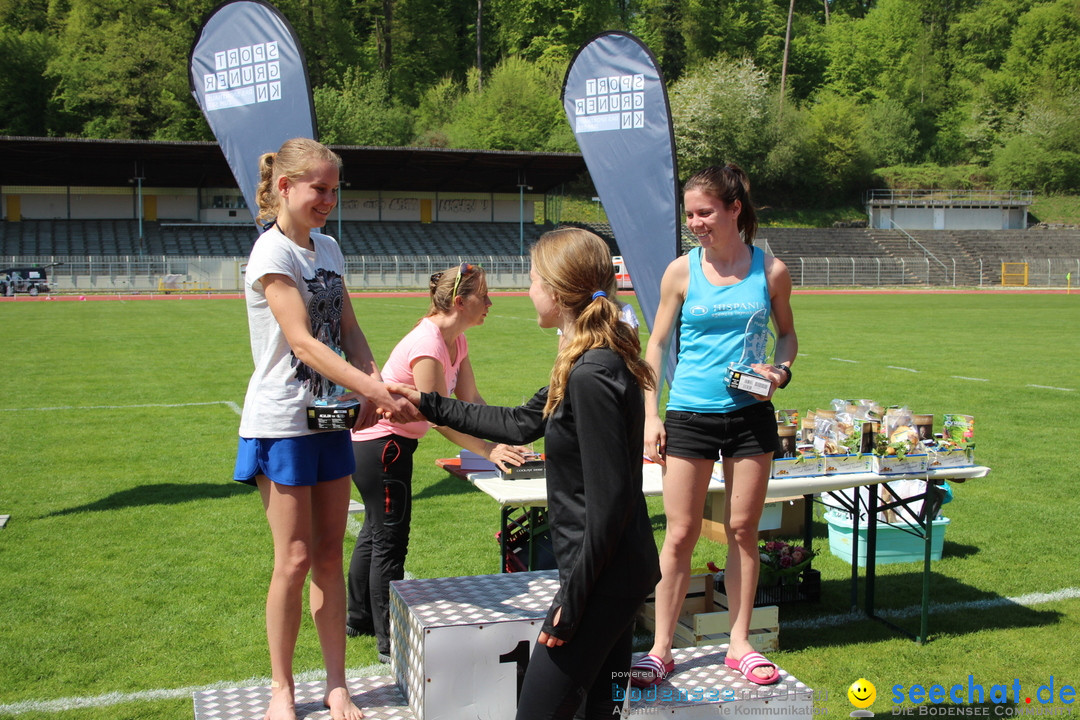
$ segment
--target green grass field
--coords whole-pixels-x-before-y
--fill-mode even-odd
[[[251,365],[243,301],[217,300],[26,302],[0,304],[0,322],[7,344],[0,381],[0,515],[12,516],[0,538],[0,715],[68,720],[192,718],[191,690],[258,682],[269,674],[263,619],[264,595],[272,561],[269,535],[256,492],[231,481],[238,415]],[[814,522],[824,596],[819,604],[782,607],[779,664],[827,698],[818,705],[830,716],[848,715],[847,686],[864,676],[878,687],[877,713],[889,713],[892,685],[966,684],[969,674],[986,687],[1019,680],[1027,693],[1044,684],[1080,685],[1080,569],[1076,462],[1080,296],[989,294],[796,295],[793,300],[801,346],[793,384],[777,395],[777,405],[807,410],[840,398],[868,398],[926,413],[958,412],[976,415],[977,459],[994,470],[988,478],[955,485],[943,560],[935,563],[932,600],[945,606],[931,616],[932,642],[922,647],[869,620],[833,621],[849,609],[849,566],[827,552],[825,523]],[[432,464],[457,450],[433,432],[419,445],[409,572],[420,578],[497,572],[497,507],[491,499]],[[556,344],[555,332],[538,329],[527,297],[496,297],[486,325],[469,333],[479,386],[490,403],[516,404],[546,382]],[[427,308],[425,299],[388,296],[353,302],[379,361]],[[878,605],[905,609],[919,603],[921,564],[879,566]],[[322,665],[312,623],[305,618],[295,667],[315,680]],[[372,638],[349,640],[348,666],[358,673],[377,672]],[[702,539],[694,563],[723,562],[724,547]],[[659,544],[663,536],[663,507],[650,499]]]

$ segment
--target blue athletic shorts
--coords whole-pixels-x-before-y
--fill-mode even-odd
[[[234,480],[252,485],[256,485],[255,476],[264,475],[277,484],[292,486],[310,486],[352,475],[356,471],[350,431],[342,430],[285,438],[239,438],[237,456],[234,472]]]

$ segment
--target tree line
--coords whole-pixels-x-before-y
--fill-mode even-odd
[[[324,143],[537,151],[578,151],[558,97],[569,60],[582,43],[605,29],[628,29],[656,53],[668,85],[681,172],[730,160],[747,168],[760,199],[787,206],[851,199],[868,186],[1020,189],[1048,193],[1080,192],[1080,0],[279,0],[275,4],[297,30],[307,59],[321,135]],[[202,19],[216,4],[207,0],[0,0],[0,133],[12,135],[171,140],[214,139],[189,92],[187,54]]]

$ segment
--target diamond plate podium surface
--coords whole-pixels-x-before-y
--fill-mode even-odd
[[[354,701],[370,720],[510,720],[516,713],[518,685],[559,582],[556,570],[493,575],[396,581],[391,583],[391,676],[356,678],[347,682]],[[760,687],[725,665],[726,644],[674,650],[676,669],[663,683],[643,691],[612,684],[613,697],[627,699],[623,719],[661,714],[674,720],[693,720],[734,715],[755,715],[770,720],[802,720],[813,714],[813,690],[781,669],[780,682]],[[268,686],[194,692],[195,720],[263,720],[270,693]],[[302,720],[329,720],[329,711],[322,706],[324,681],[297,684],[297,717]]]
[[[200,691],[194,693],[195,720],[264,720],[271,693],[270,688],[266,686]],[[415,720],[392,676],[380,676],[349,679],[347,684],[354,703],[363,710],[365,720]],[[323,704],[324,680],[296,684],[296,713],[298,720],[331,720],[330,712]]]
[[[391,583],[391,667],[417,720],[439,720],[457,718],[504,720],[515,715],[519,674],[523,671],[543,620],[558,587],[558,571],[540,571],[492,575],[395,581]]]
[[[741,672],[727,667],[724,662],[728,645],[715,645],[672,650],[677,668],[663,683],[645,690],[633,689],[625,691],[629,698],[623,717],[629,717],[660,714],[681,720],[748,715],[774,720],[803,720],[813,714],[813,690],[780,668],[781,679],[773,685],[760,686],[745,679]],[[638,659],[645,653],[635,653],[634,660]]]

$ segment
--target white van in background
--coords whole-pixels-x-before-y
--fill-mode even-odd
[[[615,269],[618,290],[632,290],[633,286],[630,275],[627,269],[622,256],[613,256],[612,259]]]

